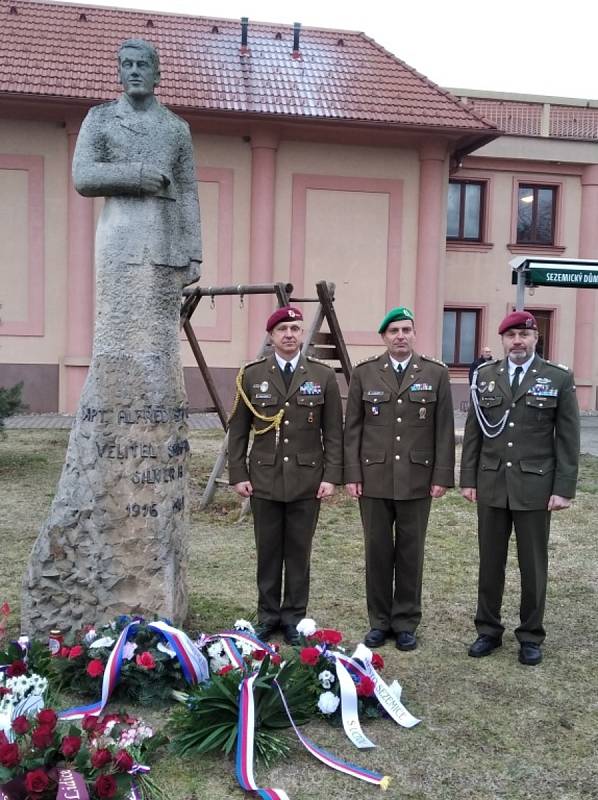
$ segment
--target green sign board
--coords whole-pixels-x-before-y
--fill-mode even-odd
[[[526,286],[552,286],[578,288],[598,288],[598,267],[592,268],[577,266],[573,263],[564,262],[560,263],[543,263],[534,261],[523,270]],[[517,272],[513,271],[512,276],[512,283],[517,284]]]

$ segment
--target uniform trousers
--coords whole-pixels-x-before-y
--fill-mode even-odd
[[[545,637],[543,618],[545,606],[548,563],[548,544],[551,514],[546,509],[517,511],[506,508],[488,506],[478,502],[478,537],[480,562],[479,566],[478,603],[475,622],[478,633],[500,638],[505,630],[501,622],[501,607],[504,588],[508,545],[513,526],[515,531],[521,582],[520,625],[514,632],[518,640],[541,644]]]
[[[258,615],[259,623],[270,625],[295,625],[306,616],[309,591],[311,546],[319,515],[320,500],[311,498],[289,502],[282,502],[251,496],[257,556]],[[283,571],[284,575],[284,595],[283,590]]]
[[[361,497],[359,502],[365,541],[366,589],[368,614],[371,627],[397,633],[404,631],[413,633],[421,619],[421,598],[425,537],[431,505],[431,497],[409,500],[400,500],[366,497]]]

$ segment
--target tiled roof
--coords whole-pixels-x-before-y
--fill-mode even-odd
[[[301,29],[299,58],[293,58],[293,28],[277,24],[249,23],[249,54],[240,54],[241,26],[239,21],[21,0],[0,0],[0,92],[98,101],[114,98],[120,88],[116,81],[115,53],[120,42],[129,37],[144,37],[156,45],[160,54],[163,79],[157,95],[169,106],[200,110],[364,121],[399,126],[422,126],[492,134],[494,128],[449,94],[409,67],[362,33],[308,28]]]
[[[483,98],[468,98],[467,105],[472,111],[486,119],[506,134],[526,136],[547,136],[555,138],[596,141],[598,137],[598,108],[568,105],[562,102],[556,103],[547,98],[545,103],[539,102],[524,102]]]

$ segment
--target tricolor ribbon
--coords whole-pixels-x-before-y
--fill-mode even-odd
[[[260,649],[264,651],[272,657],[278,655],[276,651],[272,647],[255,636],[245,631],[233,630],[228,630],[220,633],[208,636],[202,636],[199,643],[200,648],[215,641],[220,640],[227,656],[231,662],[234,668],[239,669],[246,670],[247,666],[245,660],[235,643],[248,643],[255,649]]]
[[[374,685],[374,693],[379,703],[389,716],[399,725],[406,728],[412,728],[421,721],[412,715],[403,704],[400,699],[401,689],[400,685],[395,680],[392,690],[376,672],[368,658],[356,659],[354,654],[359,652],[359,647],[351,658],[342,653],[328,650],[327,655],[334,657],[337,667],[337,675],[339,663],[353,670],[360,675],[371,679]]]
[[[104,672],[102,683],[102,692],[100,700],[85,706],[77,706],[59,713],[59,718],[65,720],[79,719],[87,715],[96,716],[100,715],[105,707],[119,679],[122,665],[124,647],[130,635],[134,633],[141,623],[136,620],[128,624],[121,632],[108,658]],[[209,673],[206,659],[196,646],[186,634],[162,621],[147,623],[147,627],[165,638],[176,654],[187,682],[193,684],[207,679]]]
[[[253,685],[257,677],[257,673],[242,680],[240,687],[238,727],[236,759],[236,772],[239,783],[243,789],[257,793],[257,796],[269,800],[288,800],[288,796],[283,790],[270,788],[260,788],[256,783],[253,770],[255,733],[255,709],[253,693]],[[390,778],[347,762],[319,747],[300,732],[294,721],[280,685],[274,679],[273,684],[279,692],[284,709],[296,735],[308,752],[327,766],[342,773],[379,786],[384,790],[389,786]]]

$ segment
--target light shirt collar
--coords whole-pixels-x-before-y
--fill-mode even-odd
[[[294,358],[290,360],[291,368],[293,373],[295,372],[301,354],[300,350]],[[281,357],[275,351],[275,357],[280,368],[283,372],[287,361]]]
[[[389,354],[390,360],[394,369],[396,370],[400,363],[403,373],[406,370],[411,359],[411,355],[405,360],[400,362],[396,360]]]
[[[515,371],[518,366],[522,367],[523,371],[521,376],[520,381],[521,382],[525,376],[531,364],[535,357],[535,352],[527,361],[521,364],[516,364],[509,359],[507,359],[509,376],[509,382],[513,378]]]

